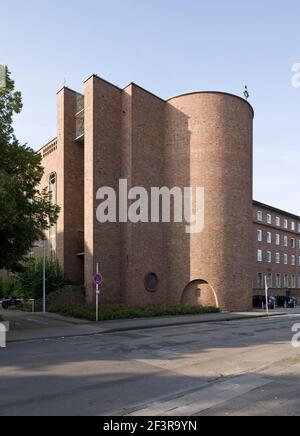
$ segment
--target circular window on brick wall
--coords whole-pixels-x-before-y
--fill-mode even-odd
[[[157,288],[159,281],[157,276],[155,273],[151,273],[146,275],[144,281],[145,289],[149,292],[154,292],[158,289]]]

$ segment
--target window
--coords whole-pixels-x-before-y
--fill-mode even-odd
[[[270,244],[272,243],[272,233],[271,232],[267,232],[267,243]]]
[[[286,236],[284,236],[284,246],[287,247],[288,247],[288,237]]]
[[[263,273],[258,273],[257,276],[257,287],[258,289],[262,289],[264,288],[263,277]]]
[[[258,211],[257,214],[257,220],[260,222],[264,221],[263,220],[263,213],[260,211]]]
[[[263,254],[262,250],[258,250],[257,253],[257,260],[258,262],[262,262],[263,258]]]
[[[287,229],[288,229],[288,220],[286,219],[284,219],[284,228]]]
[[[276,234],[276,245],[279,246],[280,246],[281,239],[280,234]]]
[[[294,249],[296,248],[296,242],[295,238],[291,238],[291,248]]]
[[[150,292],[154,292],[157,290],[158,282],[159,282],[158,278],[155,273],[151,273],[145,276],[144,283],[146,290]]]
[[[285,288],[289,288],[289,276],[288,274],[284,274],[284,286]]]
[[[281,221],[280,217],[276,217],[276,226],[279,227],[281,226]]]
[[[267,214],[267,222],[268,224],[272,224],[272,215],[271,214]]]
[[[263,236],[263,231],[261,230],[257,230],[257,240],[258,242],[262,242]]]
[[[298,248],[300,251],[300,239],[298,239]]]
[[[296,257],[297,256],[293,255],[291,257],[291,265],[294,266],[296,265]]]
[[[298,285],[297,286],[299,290],[300,288],[300,274],[298,274]]]
[[[298,225],[298,231],[300,234],[300,222]]]
[[[269,250],[267,253],[267,261],[268,263],[272,263],[272,254]]]
[[[276,275],[276,288],[279,288],[277,289],[281,288],[281,275],[282,274],[278,273]]]
[[[287,265],[288,265],[288,255],[286,254],[284,254],[284,264]]]
[[[296,277],[297,276],[293,275],[291,277],[291,286],[294,290],[296,287]]]
[[[300,256],[298,256],[298,267],[300,267]]]
[[[280,264],[281,258],[280,253],[276,253],[276,263],[279,264]]]
[[[294,231],[295,231],[296,227],[295,222],[291,222],[291,230]]]

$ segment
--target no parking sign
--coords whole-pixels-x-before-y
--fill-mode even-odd
[[[98,273],[96,273],[94,277],[94,283],[98,286],[100,286],[103,282],[103,278],[102,274]]]
[[[103,277],[99,270],[99,263],[97,263],[96,268],[96,273],[93,278],[96,286],[96,322],[100,321],[99,320],[99,302],[100,290],[99,288],[101,284],[102,286],[103,281]]]

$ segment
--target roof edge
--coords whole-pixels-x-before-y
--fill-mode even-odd
[[[122,91],[122,89],[116,85],[102,78],[98,75],[97,74],[93,74],[89,76],[84,82],[84,84],[88,81],[93,78],[95,78],[102,81],[103,82],[119,90],[120,91]]]
[[[300,216],[297,215],[283,210],[279,208],[277,208],[255,200],[253,200],[253,205],[260,207],[269,209],[271,211],[276,212],[280,214],[288,216],[298,220],[300,220]]]
[[[55,137],[51,140],[49,141],[43,146],[36,151],[36,153],[38,153],[42,151],[42,150],[48,146],[53,142],[57,140],[57,136]]]
[[[138,88],[148,94],[158,99],[163,102],[165,102],[167,101],[152,92],[139,85],[134,82],[131,82],[123,88],[123,91],[130,86],[134,86]]]
[[[64,90],[66,90],[76,94],[77,95],[79,95],[83,96],[83,94],[70,88],[66,86],[64,86],[55,94],[58,94]]]
[[[206,94],[210,94],[223,95],[233,97],[238,99],[247,104],[250,108],[253,114],[253,118],[255,114],[254,109],[250,103],[245,99],[237,95],[230,93],[219,91],[196,91],[194,92],[190,92],[181,94],[170,98],[165,101],[170,102],[171,100],[187,96],[191,95]]]

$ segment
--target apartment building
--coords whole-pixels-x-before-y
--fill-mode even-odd
[[[300,217],[264,204],[254,201],[253,205],[254,239],[255,243],[254,262],[255,266],[254,271],[253,284],[254,294],[260,294],[265,288],[265,277],[273,295],[283,295],[288,291],[296,296],[300,296]]]

